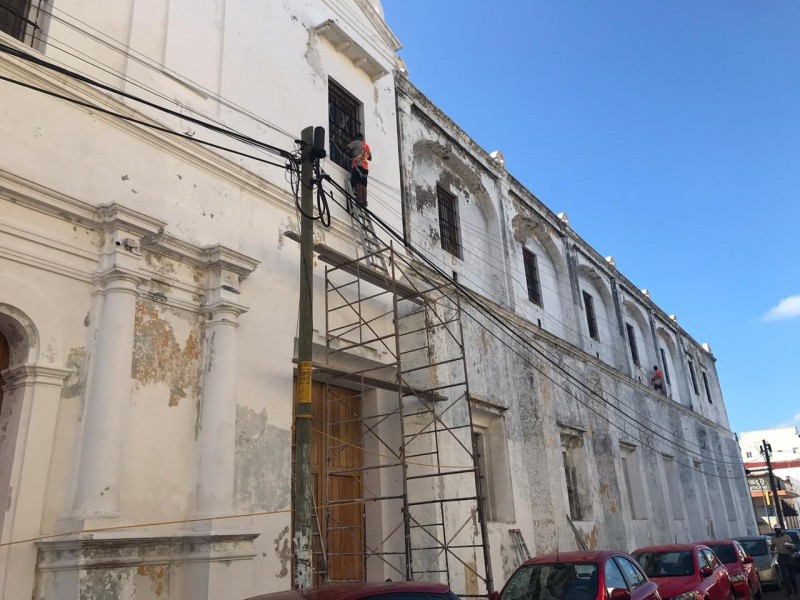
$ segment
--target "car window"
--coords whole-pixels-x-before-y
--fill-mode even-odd
[[[612,558],[608,558],[605,563],[604,573],[607,592],[610,596],[612,590],[617,588],[624,589],[628,589],[626,582],[619,568]]]
[[[736,552],[733,545],[729,543],[717,544],[709,546],[718,559],[723,563],[728,564],[736,563],[737,561]]]
[[[710,566],[706,557],[702,551],[698,551],[697,554],[697,561],[699,566],[699,570]]]
[[[763,539],[756,539],[754,540],[742,540],[741,543],[745,551],[751,556],[767,556],[769,552],[767,541]]]
[[[637,566],[633,564],[627,559],[623,557],[615,557],[615,559],[623,573],[623,575],[631,588],[632,589],[637,589],[647,581]]]
[[[695,568],[691,551],[667,551],[663,552],[648,552],[638,553],[634,555],[634,559],[638,562],[648,577],[657,577],[686,576],[695,573]]]
[[[702,550],[708,560],[709,565],[713,569],[717,568],[721,563],[713,552],[709,550]]]
[[[736,551],[741,561],[744,562],[745,558],[746,558],[747,554],[741,545],[738,542],[734,544]]]
[[[500,600],[593,600],[597,597],[599,575],[597,563],[553,563],[528,565],[522,567],[515,572],[502,591]]]
[[[785,532],[790,538],[794,544],[800,544],[800,535],[798,532],[794,531],[785,531]]]

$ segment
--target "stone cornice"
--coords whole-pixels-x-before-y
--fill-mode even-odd
[[[206,264],[209,268],[216,269],[220,269],[236,273],[239,277],[240,281],[245,279],[256,269],[260,262],[243,254],[218,244],[211,246],[204,247],[204,253],[206,257]]]
[[[214,562],[253,559],[256,554],[252,542],[261,534],[254,532],[238,532],[234,533],[207,533],[197,534],[189,533],[171,536],[136,537],[120,535],[113,535],[83,534],[54,541],[41,541],[36,543],[39,549],[40,560],[37,566],[38,571],[53,571],[95,568],[121,568],[143,565],[194,562]]]
[[[5,384],[3,388],[6,392],[19,387],[29,385],[43,385],[56,387],[60,387],[65,379],[71,375],[73,371],[54,367],[50,367],[31,364],[28,364],[9,369],[2,372],[3,378]]]

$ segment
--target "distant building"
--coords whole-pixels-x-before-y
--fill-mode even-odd
[[[782,503],[787,526],[800,527],[798,519],[800,504],[798,497],[800,490],[800,434],[795,426],[745,432],[738,435],[743,462],[749,473],[748,478],[754,508],[760,531],[767,531],[777,523],[774,502],[769,493],[769,482],[766,470],[766,464],[761,449],[764,441],[770,444],[772,450],[771,461],[779,497]]]

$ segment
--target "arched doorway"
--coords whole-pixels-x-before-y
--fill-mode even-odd
[[[2,411],[3,399],[3,389],[5,382],[2,375],[2,372],[9,367],[10,355],[9,343],[6,337],[0,331],[0,411]]]

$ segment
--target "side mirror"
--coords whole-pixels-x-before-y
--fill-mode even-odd
[[[631,600],[631,595],[628,589],[618,588],[613,588],[610,595],[610,600]]]
[[[753,557],[751,556],[745,556],[742,561],[745,564],[752,564],[754,561]]]
[[[489,594],[489,600],[499,600],[500,594],[500,592],[496,591],[494,591]]]
[[[704,579],[705,578],[710,577],[713,573],[713,569],[710,567],[703,567],[700,572]]]

